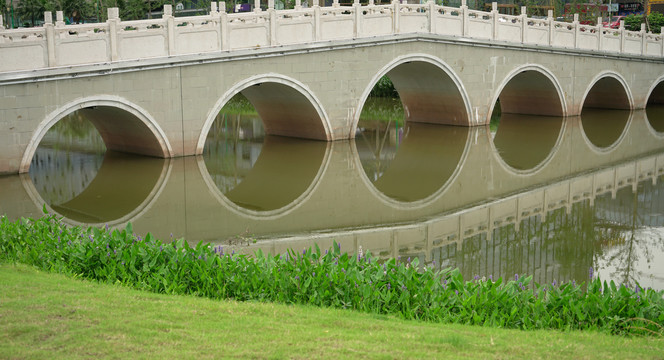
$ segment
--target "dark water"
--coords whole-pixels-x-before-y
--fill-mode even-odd
[[[327,143],[266,135],[259,117],[239,111],[221,114],[210,131],[202,156],[162,160],[107,151],[92,125],[76,112],[51,130],[38,149],[28,175],[0,177],[0,211],[12,219],[24,216],[39,217],[43,205],[72,224],[123,227],[130,220],[138,233],[151,232],[160,238],[183,237],[193,243],[200,241],[222,244],[241,252],[266,251],[275,253],[316,245],[325,248],[337,241],[345,251],[369,250],[380,257],[417,258],[436,267],[459,267],[466,277],[532,274],[537,282],[586,281],[590,266],[603,278],[664,289],[664,111],[658,107],[636,112],[585,110],[580,117],[560,118],[502,114],[496,127],[466,128],[403,122],[398,105],[375,102],[364,113],[354,141]]]

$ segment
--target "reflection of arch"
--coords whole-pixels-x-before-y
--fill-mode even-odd
[[[102,95],[74,100],[48,115],[39,125],[33,135],[26,149],[20,165],[19,172],[23,173],[29,170],[31,160],[41,140],[49,129],[63,117],[78,110],[84,110],[101,135],[108,149],[119,151],[166,158],[173,157],[173,151],[165,134],[154,119],[142,108],[118,96]]]
[[[382,68],[372,79],[360,98],[351,129],[350,138],[354,138],[364,104],[376,83],[384,76],[389,76],[399,94],[406,113],[406,119],[411,121],[455,125],[472,125],[472,115],[469,98],[462,83],[451,67],[439,59],[428,54],[412,54],[397,58]],[[446,119],[441,119],[441,114],[445,114]]]
[[[298,81],[279,74],[259,74],[236,84],[227,91],[217,102],[208,114],[200,134],[196,150],[197,155],[202,154],[208,132],[222,108],[232,97],[241,92],[245,95],[256,109],[262,119],[266,133],[273,135],[278,135],[321,140],[332,140],[331,127],[327,116],[320,102],[306,86]]]
[[[517,174],[529,175],[541,170],[553,157],[560,146],[566,126],[566,118],[513,114],[501,114],[500,123],[493,139],[490,141],[493,151],[497,156],[499,163],[511,172]],[[487,135],[492,136],[488,130]]]
[[[660,76],[659,78],[655,80],[648,91],[648,95],[646,99],[646,103],[644,107],[651,104],[660,104],[664,105],[664,76]]]
[[[107,152],[102,165],[92,182],[79,194],[74,198],[62,204],[47,204],[37,190],[27,174],[21,174],[21,179],[25,190],[38,208],[45,206],[50,213],[59,215],[64,217],[64,221],[72,225],[93,226],[121,226],[130,221],[134,222],[149,210],[160,196],[166,185],[170,176],[172,165],[170,160],[165,160],[127,155],[121,153]],[[118,181],[118,179],[133,179],[130,181]]]
[[[562,88],[559,82],[551,72],[543,66],[534,64],[529,64],[518,67],[508,74],[496,91],[492,100],[490,110],[487,114],[486,122],[488,124],[496,103],[500,99],[501,109],[502,113],[509,113],[531,115],[558,116],[567,116],[567,106]]]
[[[613,72],[603,71],[594,78],[590,83],[580,103],[579,114],[585,108],[618,109],[629,110],[634,108],[633,98],[628,85],[621,75]]]
[[[476,130],[465,127],[411,123],[409,127],[408,134],[400,145],[395,157],[381,177],[374,182],[369,179],[363,169],[356,140],[353,147],[355,154],[356,167],[362,172],[360,176],[367,187],[378,198],[392,207],[408,209],[426,206],[439,198],[456,178],[468,154],[471,143],[471,134]]]
[[[258,159],[243,181],[226,194],[222,194],[214,182],[203,157],[199,156],[197,160],[199,170],[211,194],[224,206],[245,217],[260,219],[271,219],[280,217],[289,213],[305,202],[311,195],[317,187],[328,166],[331,153],[332,142],[322,142],[274,136],[267,136]],[[289,192],[284,186],[294,186]]]
[[[646,119],[646,123],[650,131],[654,135],[658,138],[664,138],[664,106],[660,105],[658,106],[651,106],[646,108],[644,112]]]
[[[588,145],[595,153],[604,153],[609,152],[616,148],[622,141],[626,135],[632,118],[633,113],[627,110],[616,110],[588,109],[580,115],[580,124],[582,129],[581,134]]]

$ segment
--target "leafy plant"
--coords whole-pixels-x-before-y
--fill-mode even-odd
[[[434,271],[426,267],[420,268],[418,259],[378,261],[369,254],[344,254],[338,245],[323,253],[317,248],[273,256],[257,252],[254,257],[224,253],[223,248],[199,243],[193,247],[181,239],[166,245],[149,234],[144,238],[134,235],[130,223],[123,231],[93,228],[67,227],[52,215],[35,220],[27,219],[11,222],[0,216],[0,260],[22,262],[46,270],[113,284],[118,283],[148,291],[171,294],[185,294],[220,299],[271,301],[343,308],[378,314],[395,314],[407,319],[527,329],[598,329],[617,334],[657,334],[664,325],[664,291],[627,287],[601,281],[591,273],[588,285],[571,283],[538,285],[532,283],[532,278],[515,275],[513,280],[475,278],[471,281],[465,281],[458,270]]]

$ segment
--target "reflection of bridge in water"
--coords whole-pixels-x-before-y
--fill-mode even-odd
[[[250,252],[258,248],[275,253],[316,244],[325,249],[337,240],[345,251],[357,250],[360,246],[382,256],[419,256],[426,262],[436,261],[437,266],[458,266],[464,261],[464,271],[498,275],[512,272],[537,274],[539,281],[550,279],[583,279],[594,253],[585,215],[598,210],[595,204],[644,182],[655,183],[664,170],[661,140],[662,134],[655,132],[644,111],[631,113],[628,120],[616,123],[611,135],[601,148],[591,142],[582,118],[567,118],[545,143],[553,147],[541,151],[543,161],[530,169],[514,169],[501,156],[501,149],[486,128],[462,128],[466,139],[449,142],[459,160],[431,162],[423,166],[434,167],[431,171],[398,170],[412,163],[408,156],[417,156],[416,150],[399,152],[385,174],[393,184],[409,184],[415,174],[424,183],[433,184],[424,198],[414,197],[411,202],[380,189],[380,182],[372,183],[361,166],[357,149],[353,142],[320,143],[322,151],[303,151],[307,142],[292,144],[282,138],[267,142],[245,179],[234,190],[223,191],[211,180],[223,171],[199,157],[165,160],[139,159],[146,164],[154,160],[158,165],[132,167],[135,176],[156,179],[151,185],[127,184],[141,188],[143,196],[114,213],[90,215],[82,200],[107,194],[110,200],[119,199],[103,183],[113,167],[113,161],[105,160],[96,178],[72,199],[64,199],[50,208],[71,223],[97,223],[103,221],[117,227],[130,220],[138,232],[154,231],[156,236],[168,240],[170,233],[194,242],[234,243],[240,251]],[[39,215],[44,202],[26,177],[0,178],[0,213],[7,213],[10,218]],[[274,158],[284,159],[290,156],[299,156],[290,165],[300,177],[294,181],[284,178],[263,195],[261,182],[277,176]],[[404,141],[401,151],[429,145],[431,141],[443,141],[446,137],[439,134],[431,140],[413,130]],[[567,261],[576,263],[576,274],[559,274],[559,265]],[[234,191],[251,194],[253,200],[235,196]],[[257,240],[256,244],[243,244],[244,235]],[[93,208],[105,207],[105,203],[99,199]],[[260,202],[248,208],[242,206],[254,200]],[[120,171],[120,178],[128,178],[126,169]],[[507,126],[497,131],[507,132],[513,127]],[[276,193],[283,198],[269,198]]]

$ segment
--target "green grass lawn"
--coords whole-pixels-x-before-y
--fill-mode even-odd
[[[301,359],[324,358],[362,358],[400,359],[404,358],[527,359],[664,359],[664,338],[619,337],[595,332],[524,331],[470,326],[433,324],[341,310],[252,302],[216,301],[194,297],[159,295],[116,286],[68,278],[62,275],[44,273],[24,265],[0,264],[0,358],[20,359],[29,358],[51,359],[56,358],[197,358],[292,358]]]

